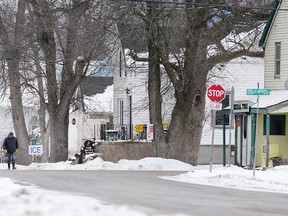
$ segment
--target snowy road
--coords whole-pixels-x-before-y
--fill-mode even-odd
[[[287,215],[288,209],[287,205],[288,195],[286,194],[245,191],[183,183],[161,179],[159,176],[165,176],[178,175],[184,172],[162,171],[82,171],[62,171],[44,171],[18,170],[14,171],[0,170],[0,177],[9,177],[17,181],[34,184],[46,189],[58,191],[62,191],[94,197],[100,200],[115,204],[123,204],[128,205],[132,208],[151,214],[161,214],[165,215],[179,213],[183,213],[191,215],[214,215],[215,211],[219,215]]]

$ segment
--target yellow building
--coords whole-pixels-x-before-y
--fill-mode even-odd
[[[234,148],[235,156],[235,164],[242,166],[252,167],[255,156],[255,145],[256,147],[256,166],[261,167],[272,166],[282,162],[286,163],[288,158],[288,90],[271,91],[270,95],[259,96],[259,103],[248,101],[234,101],[233,112],[235,119],[235,144]],[[231,109],[227,109],[222,112],[228,114]]]

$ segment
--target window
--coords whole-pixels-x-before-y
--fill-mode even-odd
[[[123,99],[118,99],[118,124],[123,125],[124,119],[124,103]]]
[[[119,76],[122,77],[122,51],[120,51],[119,56]]]
[[[281,44],[280,42],[276,42],[275,45],[275,55],[274,70],[274,77],[280,77],[280,69],[281,63],[280,65],[281,61]]]
[[[270,115],[270,135],[285,135],[286,133],[286,115]],[[266,119],[267,115],[264,115],[264,121],[263,130],[263,134],[266,135]]]
[[[121,50],[119,53],[119,77],[123,77],[123,71],[124,73],[125,78],[127,75],[127,71],[125,67],[125,55],[123,58],[123,54]],[[123,63],[124,60],[124,65]]]
[[[223,119],[222,112],[220,111],[216,111],[215,122],[215,126],[221,126],[222,128],[223,124]],[[226,108],[226,107],[230,106],[230,94],[226,94],[225,98],[221,101],[222,105],[222,109]],[[225,125],[229,126],[230,124],[229,114],[225,115]]]

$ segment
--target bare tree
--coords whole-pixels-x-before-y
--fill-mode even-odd
[[[28,145],[30,144],[30,140],[28,134],[25,123],[21,91],[21,80],[19,70],[21,58],[23,51],[23,47],[25,15],[26,1],[24,0],[19,0],[18,3],[15,19],[12,18],[12,23],[14,23],[14,29],[10,29],[11,23],[5,25],[2,17],[0,14],[0,34],[2,43],[4,50],[4,58],[8,64],[8,74],[10,86],[10,97],[12,109],[12,114],[14,127],[20,143],[20,151],[18,157],[18,162],[24,164],[29,164],[31,160],[27,153]]]
[[[51,147],[50,160],[52,162],[66,160],[68,155],[68,134],[69,108],[70,102],[77,88],[87,72],[89,64],[91,60],[98,60],[108,55],[111,48],[107,43],[108,33],[112,30],[109,21],[107,13],[108,9],[104,1],[75,0],[69,1],[54,1],[54,2],[43,0],[28,0],[32,7],[32,12],[35,17],[35,26],[36,32],[35,37],[43,55],[43,61],[45,65],[43,79],[44,77],[47,90],[47,97],[40,97],[45,104],[49,114],[50,138]]]
[[[205,100],[207,77],[209,71],[219,64],[224,64],[235,58],[243,56],[263,57],[263,52],[256,49],[258,35],[262,33],[259,27],[268,17],[270,11],[259,8],[264,6],[248,1],[240,2],[236,1],[213,1],[193,0],[167,1],[163,2],[144,0],[137,3],[121,2],[123,10],[129,8],[129,12],[125,12],[130,20],[126,23],[138,22],[137,25],[141,30],[145,29],[146,33],[145,39],[149,55],[148,59],[138,58],[136,54],[132,55],[135,60],[149,61],[149,79],[148,83],[149,99],[150,122],[154,124],[155,132],[154,142],[156,154],[162,157],[175,158],[193,165],[197,164],[205,110]],[[160,92],[161,86],[161,66],[164,68],[173,86],[175,102],[167,138],[165,138],[162,124],[161,111],[162,96]],[[125,9],[124,4],[129,4]]]
[[[108,5],[105,0],[92,1],[88,0],[55,1],[43,0],[19,0],[16,15],[14,15],[15,1],[6,1],[1,4],[0,11],[0,28],[1,50],[4,54],[2,58],[4,63],[2,68],[5,72],[5,62],[7,62],[9,78],[10,88],[10,96],[14,126],[21,145],[20,154],[18,162],[28,165],[31,161],[27,151],[30,141],[25,123],[22,98],[22,94],[29,94],[33,99],[37,94],[38,101],[40,126],[43,140],[46,144],[44,161],[47,161],[48,142],[47,135],[50,139],[50,161],[54,162],[67,159],[68,153],[68,132],[69,108],[77,87],[87,73],[90,61],[102,60],[110,56],[114,46],[114,26],[110,18]],[[12,10],[11,14],[7,13],[3,6]],[[47,123],[45,110],[47,110],[49,118]],[[10,28],[14,24],[15,28]]]

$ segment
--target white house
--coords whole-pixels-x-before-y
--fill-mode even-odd
[[[259,87],[263,89],[264,79],[264,63],[263,59],[246,57],[244,58],[238,58],[231,61],[226,65],[221,74],[221,78],[213,78],[211,82],[222,85],[226,91],[226,98],[222,102],[224,108],[231,105],[233,98],[235,102],[236,101],[243,100],[251,101],[255,101],[257,97],[253,96],[246,95],[246,89],[253,89],[257,88],[257,83],[259,83]],[[207,118],[204,125],[202,135],[200,153],[202,155],[199,159],[199,163],[205,163],[210,156],[209,148],[211,148],[212,138],[211,110],[209,112],[208,105],[211,101],[206,97],[206,104]],[[215,148],[214,149],[215,162],[222,162],[223,156],[222,148],[223,142],[223,121],[222,116],[220,111],[217,111],[216,114],[214,141]],[[226,135],[225,133],[226,141],[226,146],[229,146],[229,141],[233,148],[235,141],[234,120],[234,116],[232,116],[232,122],[227,115],[226,119],[228,122],[226,126]],[[232,86],[234,89],[234,97],[231,95],[232,91]],[[234,153],[232,148],[231,157]],[[227,149],[227,155],[228,153],[228,147]]]
[[[127,54],[128,50],[124,50],[123,52],[121,51],[120,69],[114,72],[113,76],[114,80],[113,107],[113,122],[116,129],[122,126],[126,129],[126,138],[130,139],[135,138],[136,134],[133,134],[133,126],[138,124],[142,124],[146,125],[150,124],[149,120],[149,116],[148,87],[148,67],[147,62],[136,62]],[[163,98],[162,113],[163,122],[169,122],[171,117],[171,109],[174,104],[172,98],[172,92],[168,91]],[[147,53],[140,54],[139,55],[143,57],[147,57]]]
[[[129,131],[133,129],[130,125],[141,124],[149,124],[148,93],[147,89],[148,77],[148,70],[147,63],[134,61],[127,55],[127,50],[125,50],[118,56],[122,56],[120,63],[120,69],[115,71],[113,75],[114,79],[113,110],[113,123],[119,127],[122,125],[127,129],[127,138],[130,138]],[[238,58],[228,63],[225,67],[221,68],[221,79],[211,78],[210,82],[220,84],[225,87],[227,94],[226,99],[223,101],[228,107],[231,103],[230,91],[233,86],[234,88],[234,100],[244,100],[242,99],[252,100],[254,99],[246,95],[246,88],[256,88],[258,83],[260,83],[260,87],[263,87],[264,79],[263,73],[264,69],[264,63],[262,59],[252,58],[246,58]],[[199,163],[208,163],[210,156],[210,150],[212,131],[210,116],[210,112],[207,108],[207,117],[204,125],[200,151]],[[215,152],[215,162],[222,162],[222,156],[223,134],[221,119],[217,123],[215,131]],[[170,121],[171,110],[174,104],[173,96],[173,92],[170,91],[170,94],[166,94],[166,98],[163,98],[163,111],[162,116],[164,124]],[[232,121],[232,145],[234,145],[234,124]],[[139,54],[141,58],[147,56],[147,53]],[[226,129],[226,137],[229,137],[230,132]],[[207,104],[209,102],[207,98]],[[212,77],[213,72],[211,72]]]
[[[266,100],[266,104],[262,105],[264,113],[259,116],[259,123],[258,128],[261,128],[257,135],[258,137],[257,144],[257,165],[266,166],[271,166],[271,158],[275,160],[275,158],[280,160],[279,164],[283,163],[287,164],[288,160],[288,144],[287,146],[288,138],[288,102],[287,98],[288,92],[288,51],[287,24],[288,18],[287,14],[288,2],[287,0],[274,0],[273,9],[267,22],[261,38],[258,44],[263,48],[265,56],[264,61],[264,88],[272,90],[270,95],[261,100]],[[262,146],[265,147],[266,157],[266,163],[263,157],[263,151]]]
[[[275,0],[271,14],[268,20],[259,43],[264,50],[265,57],[264,60],[264,85],[260,85],[260,88],[264,88],[262,92],[267,92],[267,95],[260,96],[258,105],[251,103],[246,111],[235,113],[236,117],[235,144],[236,153],[235,158],[236,163],[243,166],[251,166],[251,164],[265,167],[274,165],[275,164],[288,163],[288,129],[287,125],[288,113],[288,101],[287,97],[288,93],[288,75],[287,70],[288,66],[287,62],[288,58],[288,42],[286,26],[288,19],[287,14],[288,0]],[[240,99],[245,99],[244,96]]]
[[[262,37],[259,44],[265,51],[265,70],[264,74],[265,78],[264,82],[265,88],[273,89],[276,90],[285,89],[285,83],[288,78],[288,72],[287,74],[288,66],[288,61],[287,63],[288,55],[288,41],[286,28],[288,19],[287,12],[286,10],[280,10],[288,8],[288,0],[274,0],[274,10],[272,11],[263,33]],[[286,85],[286,90],[288,87]]]
[[[85,78],[81,83],[76,93],[78,100],[69,115],[68,147],[68,151],[69,155],[74,155],[80,151],[81,147],[86,140],[91,140],[96,141],[105,140],[106,136],[105,132],[109,127],[112,122],[112,115],[113,83],[113,78],[110,72],[105,70],[110,69],[107,67],[101,67],[102,71],[98,71],[99,67],[96,67],[97,72],[95,74],[98,76],[90,76]]]

